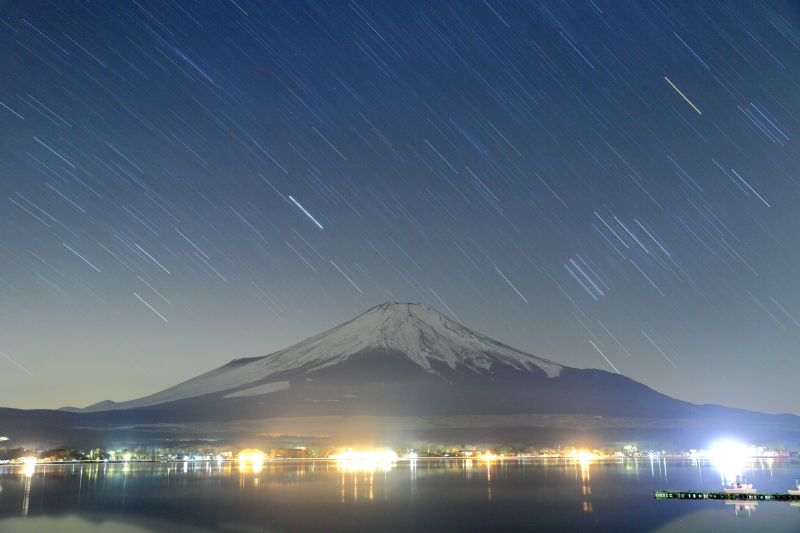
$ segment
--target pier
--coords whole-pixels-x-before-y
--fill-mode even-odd
[[[756,501],[800,501],[800,495],[791,495],[787,493],[758,493],[754,494],[736,493],[714,492],[686,491],[682,491],[661,490],[659,491],[654,491],[654,499],[689,499],[712,500]]]

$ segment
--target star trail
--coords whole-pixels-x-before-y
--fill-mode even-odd
[[[323,331],[386,301],[426,303],[485,335],[563,365],[619,372],[678,399],[778,413],[798,411],[800,315],[800,8],[792,1],[542,0],[437,2],[331,1],[44,1],[0,3],[0,386],[0,406],[27,408],[77,406],[142,397],[239,358],[264,355]]]

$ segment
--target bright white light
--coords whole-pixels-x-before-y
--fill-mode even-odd
[[[750,450],[743,444],[735,442],[727,442],[718,445],[709,452],[709,456],[716,461],[724,463],[742,462],[750,456]]]
[[[130,461],[132,457],[133,456],[129,453],[127,453],[123,455],[123,460],[126,462]]]
[[[22,462],[27,465],[34,465],[37,463],[37,459],[34,457],[25,457]]]

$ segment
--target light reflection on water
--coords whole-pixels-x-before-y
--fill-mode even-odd
[[[800,463],[766,460],[714,463],[705,460],[625,459],[440,459],[388,461],[334,460],[294,460],[239,462],[157,463],[107,463],[48,465],[0,466],[0,529],[3,533],[35,531],[91,532],[338,531],[412,530],[417,531],[593,531],[678,533],[688,531],[800,531],[800,507],[783,502],[666,501],[653,499],[653,489],[718,491],[736,475],[746,476],[760,492],[785,492],[800,475]]]

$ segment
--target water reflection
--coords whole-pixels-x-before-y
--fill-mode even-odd
[[[397,458],[388,455],[362,454],[358,454],[346,455],[342,458],[337,459],[334,464],[340,475],[339,479],[341,503],[349,501],[358,502],[359,498],[370,501],[375,499],[376,489],[376,479],[381,481],[381,490],[385,499],[389,497],[385,487],[386,475],[387,471],[397,466]],[[416,460],[411,460],[413,466],[410,471],[412,478],[416,476]],[[362,486],[359,491],[359,482]],[[375,477],[377,472],[379,476]]]
[[[639,459],[569,459],[438,458],[394,461],[301,460],[232,462],[83,464],[56,466],[0,466],[0,531],[7,532],[11,519],[53,520],[57,517],[99,515],[129,524],[160,519],[150,531],[174,533],[190,525],[197,531],[231,531],[225,524],[237,524],[235,531],[258,531],[262,528],[313,532],[399,530],[427,532],[475,530],[479,523],[498,531],[519,530],[522,523],[537,531],[588,531],[651,532],[665,527],[664,531],[729,531],[733,526],[743,531],[783,531],[772,526],[788,523],[790,513],[794,531],[800,530],[798,507],[778,502],[762,502],[758,509],[751,502],[695,501],[656,501],[652,490],[670,489],[719,490],[717,478],[726,475],[726,468],[706,461],[672,461],[661,458]],[[735,470],[750,477],[762,492],[784,492],[800,472],[800,464],[756,462],[739,465]],[[67,529],[52,526],[37,531],[104,531],[97,528]],[[684,527],[693,522],[697,529]]]
[[[752,476],[757,472],[765,475],[765,479],[769,479],[770,482],[775,482],[773,467],[775,460],[771,458],[722,457],[724,458],[713,458],[711,463],[717,470],[719,475],[721,486],[726,487],[738,479],[745,479]],[[763,492],[762,487],[754,485],[759,492]]]
[[[733,506],[735,516],[740,516],[749,517],[756,508],[758,504],[758,501],[750,502],[745,502],[733,500],[726,500],[724,504]]]

